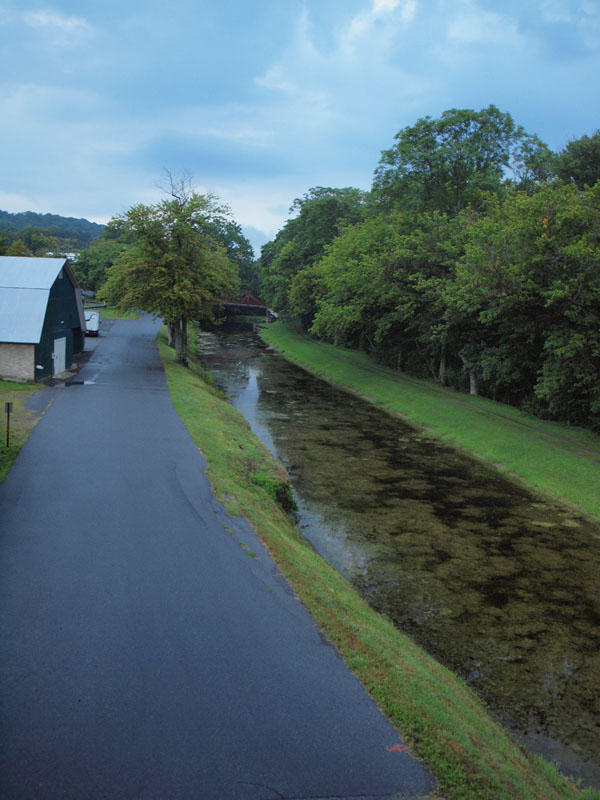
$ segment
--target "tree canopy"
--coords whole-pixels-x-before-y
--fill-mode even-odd
[[[187,323],[191,320],[213,320],[213,306],[216,296],[227,293],[236,293],[239,289],[239,278],[236,266],[228,258],[226,248],[210,233],[227,219],[229,212],[214,196],[195,193],[183,182],[171,185],[171,196],[154,205],[137,204],[112,222],[128,243],[108,269],[106,282],[101,291],[101,296],[122,308],[136,308],[162,316],[169,326],[175,345],[177,360],[187,363]]]
[[[376,199],[386,207],[399,207],[417,212],[435,210],[454,215],[469,204],[477,205],[483,193],[499,190],[506,178],[530,183],[538,178],[546,178],[551,170],[552,155],[547,147],[535,136],[527,134],[522,127],[516,126],[510,114],[498,110],[493,104],[479,111],[467,109],[451,109],[444,112],[439,119],[423,118],[399,131],[395,137],[396,143],[391,149],[384,150],[374,176],[373,193]]]
[[[593,186],[600,178],[600,129],[591,136],[583,136],[568,143],[558,156],[556,170],[559,177],[568,182],[572,180],[581,190],[586,186]]]
[[[313,189],[292,207],[299,212],[263,249],[260,262],[266,297],[272,304],[310,334],[346,346],[360,348],[390,366],[461,390],[481,394],[546,417],[600,430],[600,132],[572,141],[558,155],[514,123],[510,115],[490,106],[480,111],[449,109],[438,120],[427,117],[399,131],[393,147],[383,153],[376,170],[371,197],[353,190]]]
[[[337,189],[326,187],[311,188],[302,198],[296,198],[289,211],[297,215],[289,219],[273,241],[263,247],[259,267],[261,279],[261,290],[266,301],[281,310],[287,309],[289,305],[288,293],[292,279],[301,270],[308,267],[321,257],[327,245],[332,242],[344,224],[349,224],[360,220],[364,214],[368,195],[360,190],[352,188]]]

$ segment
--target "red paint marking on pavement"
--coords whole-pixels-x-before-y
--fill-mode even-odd
[[[392,746],[386,746],[386,750],[389,752],[393,752],[396,751],[400,753],[405,751],[408,750],[408,746],[402,745],[398,743]]]

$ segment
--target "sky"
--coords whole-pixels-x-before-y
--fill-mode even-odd
[[[425,116],[437,117],[449,108],[481,109],[492,103],[555,150],[600,128],[600,0],[252,0],[17,0],[0,0],[0,209],[13,212],[32,210],[105,222],[137,203],[158,202],[166,171],[175,176],[190,175],[197,191],[214,193],[224,200],[256,250],[284,225],[294,199],[316,186],[369,188],[382,150],[391,147],[395,133]]]

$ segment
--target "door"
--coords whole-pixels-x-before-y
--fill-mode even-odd
[[[53,374],[55,375],[64,372],[66,368],[66,337],[62,337],[54,340],[53,365]]]

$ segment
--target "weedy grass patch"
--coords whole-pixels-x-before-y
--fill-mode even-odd
[[[26,408],[24,404],[27,399],[42,388],[40,385],[25,384],[0,380],[0,413],[2,421],[0,425],[0,482],[3,481],[11,466],[39,418],[38,414]],[[5,405],[8,401],[12,403],[12,411],[10,415],[10,426],[9,447],[6,443],[7,438],[6,433],[7,416],[5,412]]]
[[[555,767],[527,754],[494,719],[483,703],[467,685],[394,627],[388,619],[372,610],[356,591],[309,545],[281,504],[273,499],[273,485],[287,481],[285,472],[251,431],[246,421],[201,374],[176,364],[163,331],[158,338],[173,404],[208,463],[207,473],[216,494],[231,512],[246,516],[297,595],[383,711],[439,781],[439,795],[458,800],[600,800],[600,793],[590,790],[581,791],[561,777]]]
[[[514,408],[483,398],[462,394],[429,381],[419,380],[376,364],[363,353],[319,342],[294,332],[279,321],[263,328],[260,335],[289,360],[342,388],[363,397],[389,413],[396,415],[443,441],[493,465],[509,477],[527,487],[575,507],[590,517],[600,521],[600,438],[589,431],[539,419]]]

